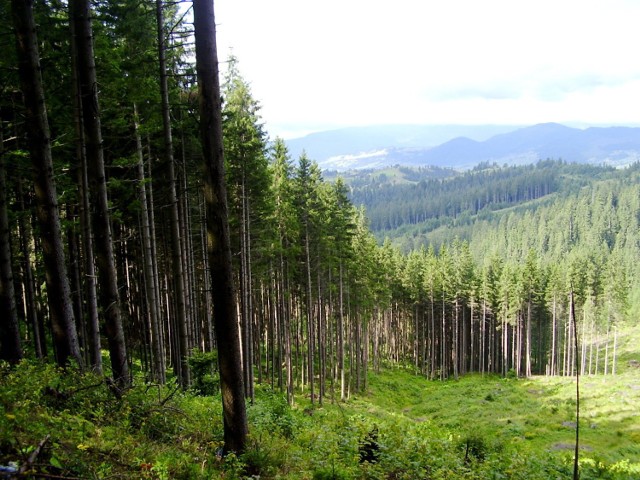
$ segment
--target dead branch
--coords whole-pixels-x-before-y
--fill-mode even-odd
[[[19,467],[18,474],[23,476],[33,465],[40,454],[45,445],[49,440],[50,436],[48,433],[40,442],[38,445],[31,453],[24,464]]]

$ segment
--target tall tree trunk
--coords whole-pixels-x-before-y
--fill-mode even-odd
[[[88,0],[71,0],[70,5],[76,38],[77,66],[80,91],[86,153],[93,212],[92,219],[93,232],[95,236],[96,258],[100,288],[100,302],[105,318],[105,331],[109,345],[112,373],[115,380],[123,386],[129,382],[129,374],[127,354],[123,329],[111,230],[103,150],[97,80],[96,76],[90,6]]]
[[[579,381],[580,377],[580,367],[577,363],[575,371],[576,385],[576,427],[575,440],[574,459],[573,480],[579,480],[579,449],[580,415],[580,385]],[[570,321],[573,325],[574,346],[576,353],[576,362],[579,362],[578,350],[579,352],[578,344],[579,346],[577,331],[577,324],[575,314],[575,306],[573,289],[571,289],[569,301],[570,305]]]
[[[159,332],[158,341],[160,345],[160,351],[163,358],[162,363],[166,370],[166,351],[165,330],[166,321],[161,321],[167,318],[167,310],[163,309],[161,286],[161,280],[158,267],[157,241],[155,221],[155,213],[153,190],[152,156],[150,146],[148,149],[148,173],[145,177],[149,180],[148,187],[148,203],[147,207],[149,216],[149,222],[151,245],[151,253],[154,260],[153,265],[153,272],[154,288],[156,292],[156,311],[158,312],[159,328]]]
[[[72,56],[72,87],[74,110],[74,125],[76,136],[76,158],[80,166],[77,170],[77,180],[79,195],[79,204],[83,259],[84,280],[83,284],[85,297],[87,318],[86,323],[88,337],[85,342],[89,351],[89,364],[96,373],[102,374],[102,359],[95,268],[95,262],[93,244],[93,233],[91,224],[88,173],[82,117],[82,105],[78,77],[76,39],[74,23],[70,17]]]
[[[0,359],[16,364],[22,357],[15,293],[13,278],[12,260],[10,238],[10,230],[8,216],[6,180],[6,169],[5,169],[2,126],[0,123]]]
[[[458,380],[459,374],[459,365],[460,361],[459,356],[459,316],[460,304],[457,292],[456,297],[454,304],[454,322],[452,336],[453,345],[452,352],[452,357],[454,376],[455,379]]]
[[[604,362],[604,376],[608,375],[609,369],[608,365],[609,363],[609,349],[610,331],[611,319],[609,315],[607,326],[605,343]]]
[[[340,397],[341,401],[346,401],[345,378],[345,359],[344,336],[344,294],[343,261],[341,257],[339,265],[339,310],[338,315],[337,338],[338,367],[340,379]]]
[[[431,335],[430,358],[430,370],[429,377],[432,381],[435,377],[436,370],[437,346],[437,335],[435,323],[436,319],[435,305],[434,290],[433,282],[431,280],[430,287],[430,323]]]
[[[324,310],[322,302],[322,294],[320,269],[317,270],[317,287],[318,291],[317,308],[317,327],[318,349],[318,369],[319,373],[318,390],[318,397],[319,405],[322,406],[325,392],[325,377],[326,355],[324,329],[325,322],[324,319]]]
[[[556,357],[557,353],[556,346],[557,319],[557,316],[556,307],[557,309],[556,298],[554,294],[552,309],[552,333],[551,348],[550,371],[550,375],[554,376],[556,373]]]
[[[36,295],[34,285],[34,277],[30,259],[31,255],[30,243],[31,233],[30,222],[25,222],[24,215],[18,216],[18,233],[20,244],[20,251],[22,259],[23,279],[25,317],[32,330],[34,349],[36,357],[40,359],[47,356],[47,345],[45,339],[43,322],[40,321],[39,311],[36,300]],[[25,196],[22,185],[22,181],[18,178],[17,192],[19,208],[22,212],[25,212]]]
[[[446,341],[446,318],[445,295],[444,284],[443,289],[441,307],[442,308],[441,315],[441,339],[440,376],[440,380],[444,380],[448,373],[445,369],[446,369],[446,353],[445,349]]]
[[[309,235],[308,214],[305,227],[305,251],[306,297],[306,310],[307,318],[308,340],[308,379],[310,386],[310,396],[312,406],[315,402],[314,379],[315,334],[314,321],[312,311],[312,294],[311,273]]]
[[[244,395],[240,341],[237,320],[232,270],[226,187],[225,183],[222,134],[221,104],[215,32],[215,20],[212,0],[194,0],[193,4],[198,82],[199,88],[201,138],[205,170],[205,195],[207,211],[208,241],[208,254],[211,271],[216,337],[218,342],[220,379],[223,403],[225,451],[243,452],[246,444],[248,429]]]
[[[243,354],[243,366],[245,389],[245,395],[253,404],[254,398],[254,391],[253,387],[254,375],[253,368],[254,358],[253,343],[254,345],[253,316],[251,282],[249,216],[249,202],[246,190],[246,177],[243,163],[242,167],[240,191],[240,208],[241,212],[240,227],[240,260],[241,268],[240,273],[241,307]]]
[[[188,332],[187,328],[188,318],[188,313],[183,264],[182,243],[180,236],[180,225],[174,161],[167,73],[165,49],[164,16],[162,0],[156,0],[156,7],[160,88],[162,108],[164,147],[164,156],[166,165],[168,169],[168,188],[170,208],[172,268],[172,273],[174,281],[176,309],[176,324],[178,330],[179,348],[179,377],[181,385],[186,388],[190,383],[188,360]]]
[[[78,234],[74,228],[73,223],[75,216],[72,206],[68,202],[66,205],[66,217],[69,221],[66,228],[66,242],[69,261],[69,275],[72,303],[74,311],[74,315],[79,342],[79,346],[83,359],[83,365],[87,366],[88,360],[87,356],[88,351],[86,326],[83,321],[84,317],[83,298],[81,291],[80,256],[80,252]]]
[[[152,336],[151,341],[152,355],[152,372],[155,380],[161,383],[165,383],[165,368],[158,308],[158,292],[156,288],[157,282],[154,276],[154,267],[155,257],[152,250],[151,233],[145,183],[144,162],[141,139],[138,129],[138,117],[137,108],[134,103],[134,129],[136,140],[136,146],[138,154],[137,176],[138,182],[138,195],[140,200],[142,225],[141,231],[142,235],[143,262],[145,293],[150,319]]]
[[[475,371],[475,358],[477,354],[475,350],[475,343],[476,339],[474,322],[474,313],[475,299],[471,298],[470,303],[470,308],[469,325],[468,334],[469,338],[468,340],[469,344],[468,365],[468,370],[465,370],[463,373],[471,372]],[[467,345],[466,339],[463,343],[463,345]]]
[[[293,373],[291,335],[291,314],[289,281],[288,263],[285,264],[284,256],[281,248],[280,255],[281,287],[280,297],[281,295],[281,312],[283,333],[284,353],[286,376],[286,387],[288,404],[293,406],[294,398],[293,394],[294,392],[293,383],[294,382]]]
[[[184,281],[186,320],[186,339],[187,353],[197,344],[196,339],[195,327],[196,323],[196,303],[194,295],[193,259],[194,251],[192,229],[192,224],[190,212],[190,203],[188,185],[185,140],[184,135],[182,135],[181,144],[181,161],[183,173],[182,178],[182,195],[179,196],[179,213],[181,232],[182,257]]]
[[[525,353],[526,357],[525,362],[526,360],[526,369],[525,376],[530,378],[532,374],[531,361],[531,337],[532,333],[531,330],[532,304],[532,300],[533,299],[529,298],[527,304],[526,332],[525,343],[526,341]]]
[[[487,299],[483,298],[482,303],[482,315],[480,329],[480,371],[483,375],[486,370],[486,335],[485,330],[487,318],[487,309],[486,300]]]
[[[614,343],[613,348],[612,369],[612,375],[616,375],[616,367],[617,347],[617,326],[614,326]]]
[[[54,176],[49,127],[44,97],[32,0],[11,0],[12,14],[16,37],[19,62],[19,71],[26,112],[27,141],[33,168],[33,174],[37,204],[37,215],[41,230],[42,249],[46,273],[47,295],[57,362],[64,367],[71,358],[81,367],[82,364],[74,318],[63,245]]]

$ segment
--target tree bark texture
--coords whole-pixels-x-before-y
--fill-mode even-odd
[[[155,380],[164,384],[166,379],[165,373],[164,354],[160,324],[160,315],[158,309],[158,292],[156,288],[157,281],[154,277],[155,268],[154,267],[155,257],[153,253],[151,231],[145,183],[144,161],[141,138],[139,133],[137,108],[134,103],[134,129],[136,140],[136,148],[138,155],[137,173],[138,187],[138,194],[141,207],[141,224],[144,278],[144,288],[150,320],[151,332],[152,370]]]
[[[183,265],[183,246],[180,233],[180,221],[174,160],[167,73],[165,49],[164,18],[162,0],[156,0],[156,9],[158,45],[158,55],[163,126],[164,150],[164,157],[168,170],[168,188],[170,208],[171,230],[172,273],[175,291],[176,313],[176,325],[178,332],[179,363],[176,367],[181,384],[185,389],[190,383],[189,368],[187,360],[189,343],[187,326],[189,313],[188,300],[185,285],[185,271]]]
[[[90,188],[92,212],[92,223],[95,240],[95,256],[98,269],[99,297],[105,320],[105,330],[109,347],[113,378],[123,385],[129,381],[128,361],[122,322],[121,308],[117,280],[117,272],[114,258],[103,150],[97,79],[96,75],[90,5],[87,0],[72,0],[70,4],[74,26],[77,57],[76,61],[81,100],[83,127]]]
[[[94,371],[99,374],[103,373],[99,320],[95,266],[95,260],[93,246],[93,232],[91,224],[88,174],[82,118],[82,105],[78,77],[76,39],[74,24],[71,12],[69,12],[71,33],[72,63],[72,90],[74,102],[74,127],[76,135],[76,157],[79,164],[77,171],[77,180],[79,195],[80,224],[82,233],[82,237],[84,281],[83,283],[86,308],[86,324],[88,337],[85,342],[89,350],[89,364]]]
[[[240,343],[232,270],[226,187],[224,180],[224,171],[221,114],[221,104],[215,32],[215,20],[212,0],[197,0],[193,2],[197,68],[200,103],[200,123],[205,172],[205,196],[207,215],[208,253],[212,282],[215,332],[217,341],[223,409],[225,451],[243,452],[247,440],[248,428],[245,404]]]
[[[12,0],[11,5],[18,51],[20,80],[26,113],[27,142],[32,164],[35,194],[37,203],[37,216],[41,231],[42,250],[46,274],[47,297],[57,361],[59,365],[66,366],[69,360],[74,360],[80,367],[82,364],[74,318],[62,236],[54,177],[49,128],[42,81],[36,29],[33,13],[33,0]]]
[[[17,313],[13,274],[7,199],[6,178],[6,172],[4,156],[2,127],[0,124],[0,359],[16,363],[22,358],[22,354]]]

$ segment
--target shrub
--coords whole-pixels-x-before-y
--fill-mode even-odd
[[[288,439],[292,439],[297,428],[297,421],[284,395],[275,391],[269,386],[256,385],[256,398],[255,403],[248,408],[248,412],[250,423],[259,431],[263,431],[271,435],[278,434]]]
[[[465,462],[469,462],[472,458],[478,461],[484,461],[488,453],[489,448],[484,438],[477,434],[470,434],[461,439],[460,446],[464,449],[465,455]]]
[[[218,358],[216,349],[209,352],[194,351],[188,360],[191,371],[192,379],[191,389],[198,395],[209,396],[214,395],[218,392],[220,383],[218,369]]]
[[[348,480],[353,477],[346,471],[345,471],[340,467],[335,465],[330,467],[323,467],[318,469],[313,472],[313,480]]]

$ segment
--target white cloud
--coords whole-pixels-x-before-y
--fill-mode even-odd
[[[475,0],[397,0],[393,2],[378,0],[215,0],[220,55],[223,59],[232,47],[244,76],[251,82],[254,95],[262,104],[267,128],[272,134],[294,134],[294,130],[310,130],[344,125],[382,123],[532,123],[540,121],[578,121],[598,123],[622,123],[634,120],[631,107],[639,96],[640,65],[635,58],[635,46],[640,44],[640,31],[635,24],[640,16],[640,2],[619,0],[604,2],[592,0],[489,0],[482,2]]]

